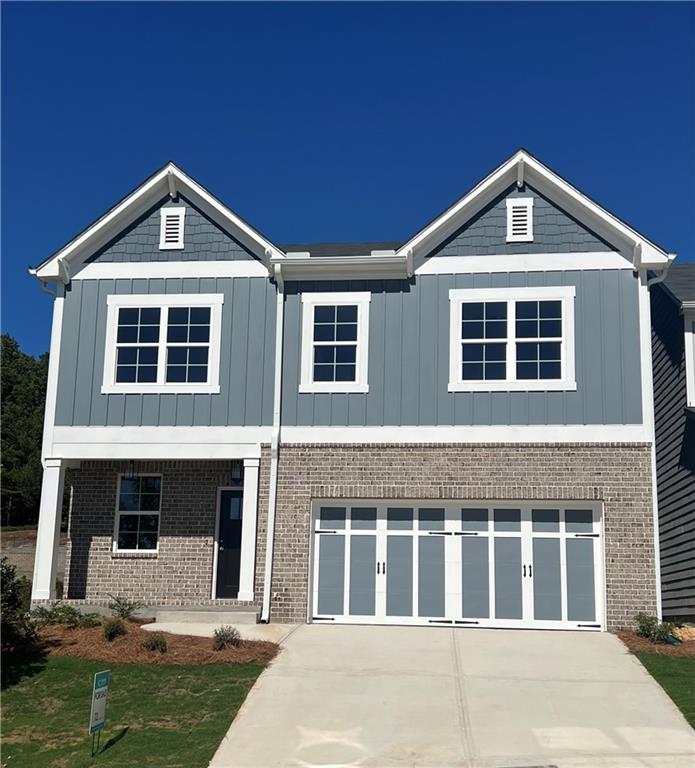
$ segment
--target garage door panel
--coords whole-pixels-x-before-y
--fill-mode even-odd
[[[510,619],[514,620],[523,618],[523,599],[521,549],[521,537],[496,537],[494,541],[494,550],[495,562],[494,566],[495,580],[495,619]]]
[[[376,535],[352,535],[350,542],[349,612],[352,615],[374,616],[376,611]]]
[[[408,617],[413,615],[413,538],[409,536],[387,536],[387,553],[386,560],[387,564],[386,583],[386,616],[401,617]]]
[[[594,539],[566,539],[568,621],[596,621],[595,598]]]
[[[473,619],[487,619],[490,615],[489,553],[489,537],[463,537],[461,541],[462,587],[462,617]]]
[[[445,539],[441,536],[419,536],[418,541],[418,615],[422,617],[443,617],[445,613]]]
[[[319,536],[318,577],[318,614],[333,615],[343,614],[344,609],[345,559],[345,537],[337,535],[324,534]]]
[[[533,590],[534,619],[541,620],[562,620],[562,590],[561,567],[561,543],[559,538],[542,538],[534,537],[533,542],[533,568],[532,572]]]

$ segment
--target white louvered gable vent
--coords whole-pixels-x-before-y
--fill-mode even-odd
[[[533,198],[512,197],[507,199],[507,242],[529,242],[533,241]]]
[[[160,236],[160,249],[182,249],[184,246],[184,231],[185,207],[165,207],[160,210],[161,215]]]

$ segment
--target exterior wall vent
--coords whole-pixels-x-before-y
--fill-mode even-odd
[[[507,231],[506,242],[533,242],[533,197],[514,197],[507,199]]]
[[[172,249],[184,249],[184,233],[185,207],[163,207],[161,212],[160,241],[159,248],[163,250]]]

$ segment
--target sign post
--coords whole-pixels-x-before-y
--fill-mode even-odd
[[[96,752],[99,748],[100,734],[105,725],[106,717],[106,709],[110,677],[110,671],[106,670],[95,674],[94,678],[89,731],[92,736],[92,758],[95,754],[95,735],[96,737]]]

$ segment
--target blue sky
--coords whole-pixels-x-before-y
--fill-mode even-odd
[[[2,7],[2,326],[34,355],[49,348],[51,301],[27,272],[170,158],[275,242],[407,238],[521,145],[602,204],[686,261],[695,261],[695,5],[683,3],[551,4],[442,4],[4,3]]]

